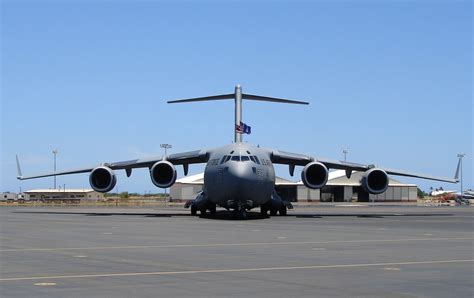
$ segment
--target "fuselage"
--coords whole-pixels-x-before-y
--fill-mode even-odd
[[[208,200],[220,206],[227,208],[246,207],[244,208],[249,209],[260,206],[268,202],[271,198],[275,183],[275,171],[268,152],[256,146],[246,143],[235,143],[215,149],[210,155],[204,173],[204,184],[203,191]]]

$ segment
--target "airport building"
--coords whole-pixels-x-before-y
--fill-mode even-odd
[[[283,198],[292,202],[410,202],[417,201],[417,186],[414,184],[406,184],[389,177],[389,185],[387,191],[378,195],[372,195],[366,192],[362,187],[360,182],[364,173],[362,172],[353,172],[350,178],[346,178],[344,170],[337,170],[329,173],[329,178],[325,187],[315,190],[307,188],[301,181],[295,182],[278,177],[276,177],[275,187],[278,194]],[[194,175],[177,180],[170,190],[170,195],[173,200],[187,200],[194,199],[199,191],[201,191],[204,183],[204,173]]]
[[[94,202],[104,199],[103,194],[95,191],[91,189],[35,189],[35,190],[24,191],[26,201],[27,200],[33,201],[54,202],[59,202],[78,203],[84,201],[89,201]]]

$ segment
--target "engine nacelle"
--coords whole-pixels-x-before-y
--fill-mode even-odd
[[[301,174],[301,178],[305,186],[312,189],[318,189],[323,187],[327,183],[329,171],[325,165],[319,162],[311,162],[304,167]]]
[[[372,168],[366,172],[361,180],[361,185],[368,193],[373,194],[380,194],[386,191],[388,187],[389,181],[388,176],[386,172],[380,169],[376,168]]]
[[[117,181],[116,176],[113,170],[105,166],[100,166],[92,170],[89,177],[89,181],[91,186],[95,191],[103,193],[111,191],[115,186]]]
[[[160,161],[151,166],[150,173],[151,179],[154,185],[161,188],[167,188],[171,186],[175,183],[177,177],[177,173],[175,168],[173,164],[168,161]]]

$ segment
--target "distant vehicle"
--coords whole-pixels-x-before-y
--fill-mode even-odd
[[[197,198],[187,205],[191,210],[191,214],[195,215],[199,210],[202,215],[208,211],[215,214],[217,205],[233,211],[237,218],[246,218],[248,210],[259,207],[263,216],[267,216],[268,212],[272,215],[287,215],[287,208],[291,208],[291,204],[281,199],[275,191],[275,177],[274,164],[288,164],[290,176],[294,174],[295,166],[303,166],[301,178],[305,186],[312,189],[322,188],[327,183],[329,169],[341,169],[346,171],[346,177],[350,177],[353,171],[364,171],[365,173],[361,181],[362,186],[369,194],[379,194],[386,191],[389,183],[388,175],[395,175],[420,178],[453,183],[458,182],[457,173],[454,179],[441,178],[368,165],[340,161],[265,148],[242,142],[242,135],[251,133],[251,127],[242,122],[242,99],[246,100],[308,105],[307,102],[261,96],[243,93],[241,87],[237,84],[234,93],[196,98],[168,101],[168,103],[183,103],[235,99],[235,114],[234,143],[217,148],[199,150],[156,157],[108,163],[104,163],[98,166],[29,176],[22,176],[19,162],[17,156],[18,179],[22,180],[45,177],[81,173],[90,173],[89,180],[91,187],[98,192],[109,192],[116,186],[115,170],[125,170],[128,177],[132,174],[132,169],[139,168],[149,168],[152,183],[156,186],[162,188],[168,188],[175,183],[177,176],[176,165],[182,165],[187,176],[189,164],[206,163],[203,191],[198,194]]]

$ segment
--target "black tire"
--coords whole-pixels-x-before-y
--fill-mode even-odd
[[[248,215],[246,210],[245,209],[241,209],[243,210],[240,210],[239,214],[239,218],[243,220],[247,219],[247,215]]]
[[[266,208],[262,207],[261,208],[260,213],[262,217],[267,217],[268,215],[268,210]]]
[[[214,205],[213,207],[212,205],[209,209],[211,215],[215,215],[216,213],[216,206]]]
[[[202,209],[200,209],[200,214],[201,216],[205,216],[206,214],[206,209],[204,208]]]
[[[191,214],[192,216],[196,216],[197,214],[197,210],[196,206],[192,205],[191,204],[190,210],[191,208]]]
[[[286,216],[287,214],[287,208],[284,204],[280,209],[279,212],[280,216]]]
[[[274,208],[270,209],[270,215],[272,216],[276,216],[278,211],[277,209],[272,209]]]

